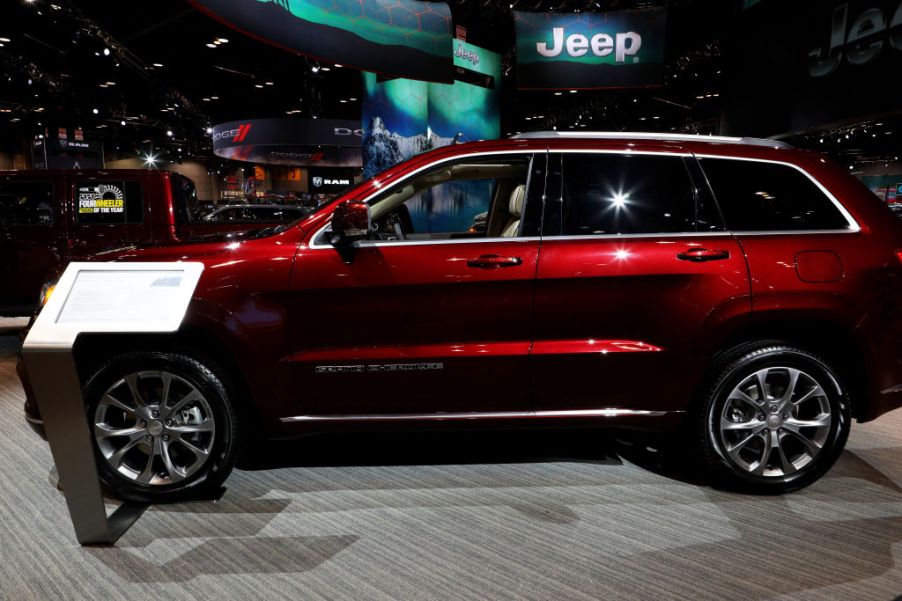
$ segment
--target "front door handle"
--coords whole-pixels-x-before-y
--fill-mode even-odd
[[[700,262],[729,259],[729,251],[720,249],[692,248],[682,252],[677,255],[677,259],[694,262]]]
[[[475,259],[471,259],[467,261],[468,267],[486,269],[496,269],[500,268],[518,266],[522,264],[522,258],[518,257],[491,255],[483,255]]]

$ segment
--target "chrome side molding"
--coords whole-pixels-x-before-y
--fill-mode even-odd
[[[603,418],[636,416],[641,417],[662,417],[669,414],[684,413],[680,411],[661,411],[614,408],[597,409],[558,410],[554,411],[508,411],[486,412],[451,412],[411,414],[361,414],[339,415],[302,415],[279,418],[282,423],[310,422],[382,421],[454,420],[497,419],[552,418]]]

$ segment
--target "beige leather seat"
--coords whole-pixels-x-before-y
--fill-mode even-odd
[[[500,235],[503,237],[515,237],[518,233],[524,204],[526,187],[525,184],[520,184],[512,191],[509,202],[509,211],[511,218]]]

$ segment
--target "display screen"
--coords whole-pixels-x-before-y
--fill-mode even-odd
[[[237,29],[286,49],[324,60],[388,75],[408,77],[430,81],[450,82],[454,79],[451,55],[451,15],[449,7],[443,3],[412,0],[191,0],[198,8]]]
[[[518,51],[517,86],[522,89],[578,89],[657,86],[662,84],[666,29],[666,9],[656,8],[605,12],[541,13],[515,11],[515,19]]]

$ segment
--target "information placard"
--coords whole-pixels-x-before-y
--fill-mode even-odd
[[[79,333],[102,332],[172,332],[179,328],[203,269],[203,264],[194,262],[104,263],[98,262],[77,262],[69,264],[46,305],[39,314],[25,341],[25,346],[69,346]]]

